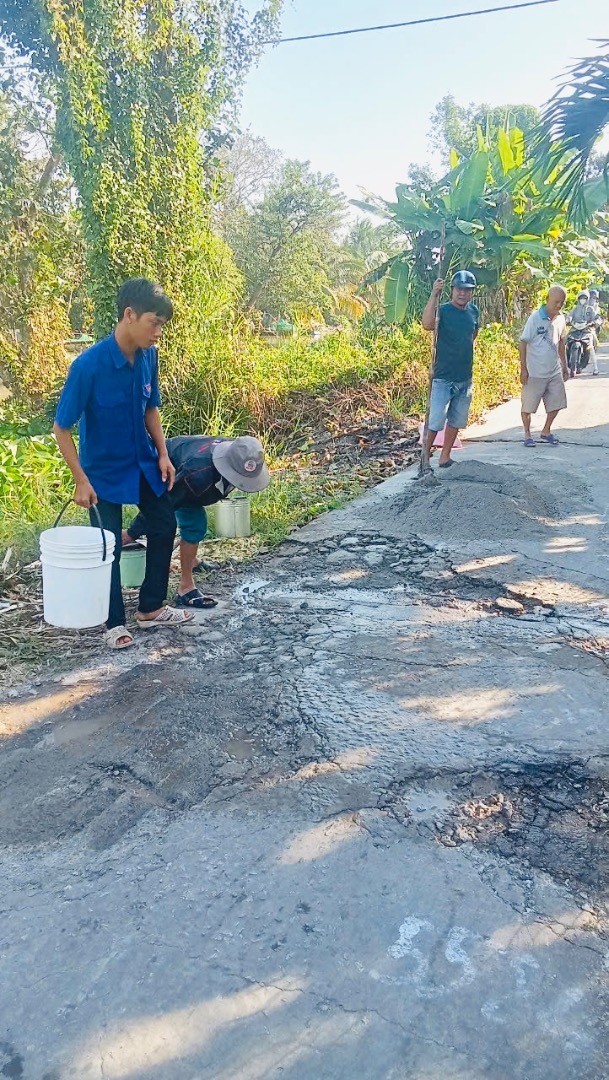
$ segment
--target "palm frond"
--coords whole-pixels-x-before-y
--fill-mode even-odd
[[[541,178],[559,189],[561,197],[567,204],[570,218],[582,221],[589,216],[584,190],[588,167],[596,144],[609,122],[609,41],[605,40],[598,44],[604,51],[580,60],[567,72],[560,87],[543,109],[539,131],[533,145],[534,166],[540,169]]]

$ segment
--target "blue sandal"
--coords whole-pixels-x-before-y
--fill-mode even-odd
[[[540,439],[544,442],[551,445],[558,445],[560,441],[552,432],[548,435],[541,434]]]
[[[530,436],[524,439],[524,446],[527,447],[535,447],[536,445],[536,441]]]

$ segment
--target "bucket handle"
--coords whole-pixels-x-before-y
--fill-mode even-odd
[[[97,520],[97,526],[100,530],[102,535],[103,554],[102,561],[105,562],[107,555],[107,544],[104,530],[98,508],[96,505],[92,505],[90,508],[94,513]],[[66,501],[66,502],[60,511],[52,527],[56,529],[66,509],[75,501],[71,498]]]

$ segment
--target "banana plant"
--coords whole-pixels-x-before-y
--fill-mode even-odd
[[[404,241],[404,250],[375,269],[365,280],[365,284],[386,276],[385,297],[385,318],[389,323],[403,323],[410,312],[414,278],[428,286],[437,273],[447,274],[456,265],[470,267],[484,284],[497,288],[502,277],[519,256],[542,263],[551,257],[546,238],[560,214],[560,208],[535,205],[535,193],[530,176],[526,173],[524,137],[520,130],[498,128],[493,142],[479,130],[477,150],[461,161],[453,153],[450,172],[424,193],[404,183],[397,186],[395,203],[372,197],[364,201],[355,201],[356,206],[393,222]],[[441,267],[438,262],[442,236],[444,240],[445,256]]]

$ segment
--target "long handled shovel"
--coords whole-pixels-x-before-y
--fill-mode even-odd
[[[436,307],[435,321],[432,344],[432,355],[429,373],[427,402],[422,440],[422,447],[418,475],[419,480],[432,474],[430,462],[430,453],[428,447],[428,437],[432,386],[435,372],[441,295],[440,293]],[[445,252],[445,224],[442,228],[439,262],[439,275],[441,277]]]

